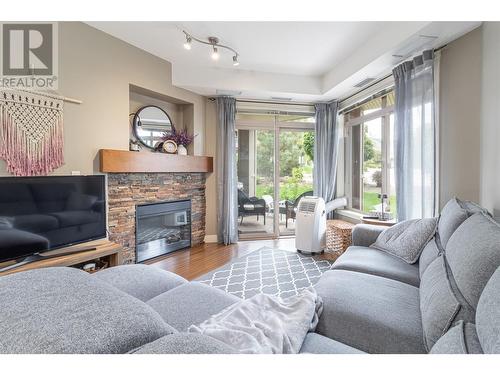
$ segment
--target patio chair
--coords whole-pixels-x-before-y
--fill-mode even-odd
[[[242,190],[238,188],[238,214],[241,218],[241,225],[245,216],[256,215],[258,221],[261,214],[264,219],[264,225],[266,225],[266,202],[264,199],[260,199],[256,197],[250,197]]]
[[[262,199],[265,201],[266,205],[266,213],[273,213],[274,207],[274,200],[272,196],[270,195],[262,195]]]
[[[307,191],[301,194],[292,201],[293,200],[286,200],[285,203],[284,211],[286,218],[286,220],[285,227],[288,228],[288,221],[291,217],[291,219],[295,220],[297,208],[301,198],[307,196],[311,196],[313,195],[313,191]],[[283,208],[280,208],[280,214],[282,213],[281,210]]]

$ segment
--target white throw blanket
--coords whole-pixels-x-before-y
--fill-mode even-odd
[[[298,295],[283,299],[274,296],[259,294],[236,303],[197,326],[191,325],[187,331],[210,336],[229,345],[241,353],[250,354],[298,354],[307,333],[315,329],[323,307],[321,299],[312,287],[304,290]]]

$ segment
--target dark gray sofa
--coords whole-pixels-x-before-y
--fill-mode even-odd
[[[500,353],[500,228],[483,209],[454,199],[444,208],[438,224],[437,235],[426,245],[417,264],[411,265],[392,255],[369,247],[384,229],[360,224],[353,232],[354,245],[339,258],[332,270],[324,274],[315,288],[325,304],[316,332],[307,334],[300,353],[332,353],[349,354],[372,353]],[[145,265],[127,265],[112,268],[90,275],[72,268],[54,268],[29,271],[0,278],[0,353],[234,353],[234,349],[209,337],[185,332],[190,325],[200,323],[239,300],[234,296],[200,283],[187,281],[178,275]]]

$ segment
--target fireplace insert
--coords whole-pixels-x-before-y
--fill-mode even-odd
[[[191,200],[180,200],[157,203],[140,205],[136,205],[136,262],[142,262],[178,250],[191,247]]]

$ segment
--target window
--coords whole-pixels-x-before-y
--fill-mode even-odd
[[[394,216],[396,212],[394,169],[394,147],[393,143],[394,135],[394,91],[389,91],[350,109],[343,113],[346,132],[345,156],[346,190],[349,200],[350,209],[365,213],[382,211],[382,200],[384,200],[384,210]]]

